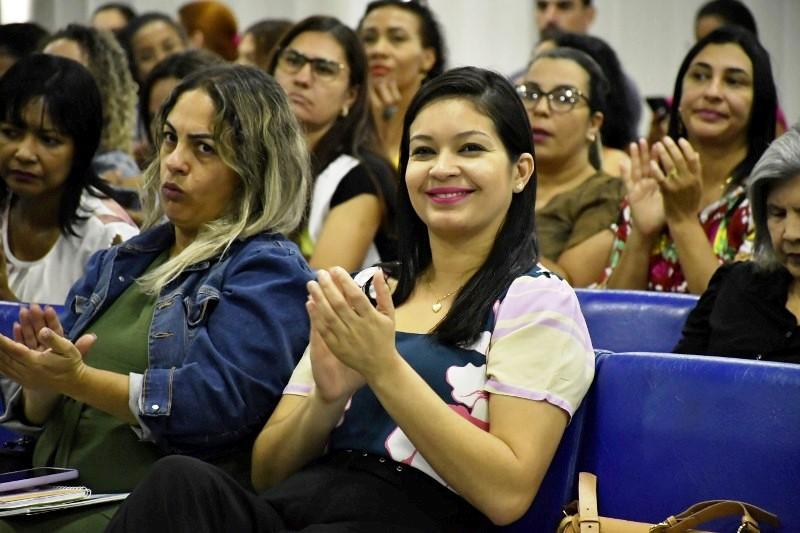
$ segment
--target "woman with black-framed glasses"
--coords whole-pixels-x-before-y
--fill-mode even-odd
[[[311,157],[312,169],[315,177],[305,224],[295,238],[313,268],[340,266],[350,271],[382,261],[393,260],[397,256],[389,222],[394,199],[395,177],[391,165],[379,155],[377,139],[368,103],[366,57],[356,34],[334,17],[314,16],[299,22],[281,38],[268,69],[287,94],[292,108],[303,129]]]
[[[599,280],[610,253],[613,235],[609,228],[616,217],[623,194],[623,182],[602,171],[600,134],[608,93],[608,83],[600,67],[587,54],[572,48],[557,48],[542,53],[534,59],[517,91],[525,104],[532,127],[538,175],[536,221],[542,264],[577,286],[587,286]]]

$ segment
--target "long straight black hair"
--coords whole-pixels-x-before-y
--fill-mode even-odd
[[[777,108],[777,96],[769,54],[750,31],[736,26],[724,26],[715,30],[696,43],[687,54],[680,67],[675,84],[673,98],[673,112],[670,117],[668,135],[675,139],[686,134],[686,129],[678,110],[681,104],[683,81],[694,58],[708,45],[732,43],[740,46],[752,63],[753,75],[753,98],[747,130],[748,150],[746,156],[732,171],[732,178],[726,189],[732,190],[746,179],[755,164],[775,137],[776,112]]]
[[[342,154],[347,154],[360,161],[374,187],[383,210],[381,225],[391,231],[390,222],[393,215],[396,175],[392,165],[380,154],[378,138],[368,99],[367,57],[356,33],[336,18],[327,16],[312,16],[298,22],[283,34],[274,48],[266,71],[274,77],[281,51],[287,47],[300,35],[307,32],[320,32],[331,36],[341,47],[345,55],[349,74],[348,86],[356,90],[356,98],[346,116],[337,116],[332,125],[311,151],[312,176],[314,183],[322,171]],[[387,188],[379,176],[391,176],[392,188]]]
[[[439,341],[449,344],[470,344],[476,340],[484,328],[486,319],[495,301],[507,288],[513,280],[531,269],[536,263],[538,253],[534,235],[534,216],[536,189],[536,177],[535,172],[522,191],[513,195],[508,211],[486,260],[458,293],[449,312],[433,331]],[[495,72],[473,67],[465,67],[448,71],[423,85],[412,100],[405,116],[400,149],[400,174],[405,177],[409,156],[409,127],[422,109],[436,100],[457,98],[467,100],[492,121],[512,163],[525,153],[534,154],[529,121],[523,103],[508,80]],[[403,185],[398,190],[397,221],[398,247],[400,262],[397,273],[398,283],[393,298],[395,305],[400,305],[410,296],[418,279],[431,264],[432,258],[427,227],[412,207],[407,187]]]
[[[91,168],[93,158],[99,146],[103,124],[102,104],[100,94],[94,79],[88,70],[75,61],[57,56],[42,54],[33,54],[15,63],[0,80],[0,120],[6,121],[18,127],[25,127],[23,113],[28,104],[38,99],[42,99],[44,109],[56,129],[74,142],[74,151],[71,165],[64,187],[58,214],[59,227],[63,235],[76,235],[75,226],[87,218],[80,214],[80,200],[84,191],[98,197],[114,197],[114,191]],[[4,182],[0,181],[0,202],[4,201],[11,193]]]

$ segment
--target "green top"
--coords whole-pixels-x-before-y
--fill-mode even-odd
[[[130,491],[144,476],[152,463],[164,455],[152,442],[142,442],[127,423],[107,413],[65,396],[45,424],[34,451],[33,466],[52,466],[78,468],[80,475],[78,482],[87,486],[97,493]],[[133,283],[117,300],[90,325],[86,333],[96,333],[97,340],[84,359],[92,367],[122,374],[143,373],[148,365],[148,336],[157,296],[144,294],[139,284]],[[166,250],[148,268],[149,272],[169,259]]]
[[[624,183],[620,178],[609,176],[601,171],[590,177],[570,190],[557,194],[544,206],[537,210],[535,214],[536,229],[540,255],[553,261],[557,261],[563,252],[604,230],[611,230],[611,225],[616,221],[620,211],[620,204],[625,194]]]

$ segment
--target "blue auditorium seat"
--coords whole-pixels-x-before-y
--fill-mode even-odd
[[[718,499],[744,500],[778,514],[782,523],[782,531],[800,532],[800,366],[735,359],[667,354],[636,353],[632,354],[604,354],[598,358],[595,382],[588,402],[578,469],[598,474],[598,506],[602,515],[641,521],[657,522],[701,500]]]
[[[682,328],[689,313],[697,303],[697,296],[692,295],[646,291],[608,290],[577,289],[576,291],[594,348],[616,352],[646,351],[651,352],[671,352],[680,338]]]

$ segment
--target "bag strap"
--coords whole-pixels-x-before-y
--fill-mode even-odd
[[[736,533],[759,533],[760,529],[758,521],[765,522],[776,527],[780,524],[777,516],[761,508],[744,502],[729,500],[712,500],[694,504],[682,513],[670,517],[653,528],[651,532],[682,533],[691,530],[701,524],[727,516],[741,515],[741,524]]]
[[[598,512],[597,493],[596,487],[597,483],[597,479],[595,475],[587,472],[579,472],[578,495],[580,533],[599,533],[600,529],[600,524]]]
[[[780,521],[776,515],[754,505],[739,501],[729,500],[711,500],[697,503],[677,515],[671,516],[662,522],[649,528],[651,533],[687,533],[704,523],[728,516],[741,516],[741,523],[736,533],[760,533],[759,521],[767,523],[775,527],[780,527]],[[577,518],[580,526],[580,533],[600,533],[600,518],[598,512],[597,485],[597,478],[594,474],[587,472],[580,472],[578,483],[578,515],[568,515],[562,522],[559,531],[561,531],[571,522],[574,532],[577,528],[575,522]]]

